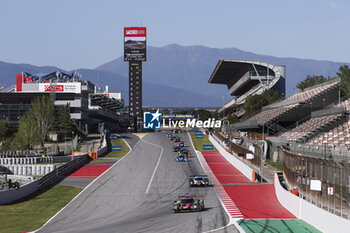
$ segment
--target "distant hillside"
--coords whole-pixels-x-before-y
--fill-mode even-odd
[[[144,106],[165,107],[217,107],[222,103],[220,98],[213,98],[209,96],[204,94],[200,94],[192,93],[186,90],[181,89],[143,81],[143,96]],[[106,72],[93,70],[83,69],[77,70],[82,74],[84,78],[102,86],[109,85],[109,92],[122,92],[124,100],[128,103],[128,79],[125,77],[119,75]]]
[[[172,44],[161,48],[155,47],[148,47],[147,54],[147,61],[143,63],[143,75],[145,81],[180,88],[221,98],[224,96],[228,101],[228,92],[225,85],[208,84],[208,80],[216,65],[219,59],[227,58],[228,59],[243,59],[262,60],[277,65],[285,65],[287,72],[286,88],[288,97],[296,91],[295,87],[298,82],[305,79],[308,74],[313,74],[329,76],[335,75],[338,70],[340,65],[350,63],[339,63],[327,61],[320,61],[308,59],[288,58],[282,58],[251,53],[234,48],[217,49],[200,46],[183,46]],[[97,67],[96,70],[106,71],[117,74],[127,75],[128,69],[127,63],[125,63],[122,57]]]
[[[213,98],[207,95],[192,93],[182,89],[170,87],[158,84],[154,84],[144,81],[143,86],[144,106],[165,107],[218,107],[223,101],[219,98]],[[83,79],[92,81],[94,83],[102,86],[109,85],[111,92],[121,92],[126,104],[128,104],[128,77],[106,72],[86,69],[79,69],[78,71],[83,75]],[[36,74],[42,72],[47,73],[59,70],[70,73],[73,71],[65,71],[57,67],[45,66],[40,67],[27,64],[15,64],[0,62],[0,87],[4,86],[5,88],[16,83],[16,74],[26,72]]]
[[[295,90],[296,83],[304,79],[309,74],[320,74],[333,76],[338,70],[339,66],[346,63],[338,63],[327,61],[319,61],[307,59],[287,58],[281,58],[256,54],[240,50],[235,48],[219,49],[200,46],[182,46],[174,44],[160,48],[154,47],[148,47],[147,56],[147,61],[143,63],[143,94],[145,106],[180,107],[220,107],[223,103],[223,97],[226,102],[231,98],[228,94],[227,87],[223,85],[208,84],[208,80],[219,59],[225,58],[262,60],[273,64],[286,66],[287,74],[287,95],[291,95]],[[121,57],[117,59],[102,65],[93,70],[85,69],[77,70],[83,74],[83,78],[101,85],[109,85],[111,91],[116,91],[121,92],[128,105],[128,63]],[[0,62],[0,86],[8,87],[16,82],[16,73],[27,72],[36,74],[41,72],[46,73],[62,69],[51,66],[35,66],[28,64],[15,64]]]

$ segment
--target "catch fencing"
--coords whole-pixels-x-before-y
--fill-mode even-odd
[[[259,169],[261,168],[261,164],[262,148],[257,144],[253,144],[254,148],[254,153],[248,149],[244,147],[238,145],[234,143],[230,140],[218,132],[214,130],[213,129],[212,135],[222,143],[225,142],[226,146],[233,152],[239,156],[241,158],[248,164],[252,165],[255,169]],[[248,155],[246,154],[251,154],[254,156],[252,157],[246,156]]]
[[[350,210],[349,206],[350,196],[350,164],[345,161],[337,161],[328,159],[304,156],[291,153],[279,146],[280,153],[283,155],[283,170],[287,183],[293,188],[297,189],[300,197],[317,206],[332,213],[347,219],[350,219]]]

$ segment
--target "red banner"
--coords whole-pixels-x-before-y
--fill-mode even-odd
[[[124,36],[127,37],[146,37],[146,27],[126,27],[128,28],[124,28]]]

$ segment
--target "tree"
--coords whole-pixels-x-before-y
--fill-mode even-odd
[[[342,96],[345,96],[350,94],[350,70],[349,66],[345,65],[341,66],[340,65],[339,72],[337,72],[338,77],[341,79],[340,89]]]
[[[55,108],[48,97],[44,96],[43,97],[39,97],[34,99],[31,104],[31,106],[27,113],[26,112],[26,117],[35,123],[36,126],[39,134],[41,147],[45,146],[44,145],[44,142],[47,136],[49,131],[52,129],[55,118]]]
[[[246,112],[244,118],[246,119],[254,115],[259,112],[262,108],[262,107],[284,99],[284,97],[280,96],[277,91],[275,91],[271,89],[266,89],[262,94],[252,95],[248,96],[244,105],[244,108]]]
[[[70,136],[73,130],[75,133],[76,129],[76,126],[72,120],[71,121],[70,115],[64,106],[62,106],[58,108],[57,109],[53,126],[54,131],[59,134],[66,138],[66,136]]]
[[[232,115],[229,115],[227,119],[229,122],[229,124],[231,124],[239,122],[239,120],[235,114],[230,114]]]
[[[36,124],[32,119],[27,116],[20,118],[19,124],[18,131],[15,135],[14,144],[16,149],[33,149],[34,145],[40,142],[41,137]]]
[[[300,91],[304,91],[306,88],[311,87],[318,84],[323,83],[329,80],[329,77],[327,78],[322,75],[307,75],[306,79],[303,81],[299,82],[296,86]]]
[[[8,125],[5,120],[0,120],[0,140],[3,141],[6,137],[9,129]]]

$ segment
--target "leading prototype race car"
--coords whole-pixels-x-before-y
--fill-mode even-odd
[[[174,213],[182,212],[199,211],[205,210],[204,209],[204,200],[198,197],[204,197],[201,195],[195,195],[193,196],[179,196],[179,199],[175,201],[174,201],[172,209]]]
[[[210,185],[210,184],[209,180],[207,176],[198,175],[196,176],[191,176],[189,179],[190,188],[191,187],[198,186],[202,186],[206,187]]]
[[[189,160],[187,156],[181,154],[177,156],[176,157],[176,162],[188,162]]]

